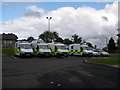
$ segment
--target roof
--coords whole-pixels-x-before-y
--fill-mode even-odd
[[[34,40],[30,43],[46,43],[42,40]]]
[[[49,45],[46,43],[39,43],[36,45]]]
[[[16,44],[30,44],[32,43],[26,42],[16,42]]]
[[[4,34],[0,34],[1,39],[0,37],[0,39],[5,40],[17,40],[18,38],[15,34],[11,33],[7,34],[3,33]]]
[[[29,41],[17,41],[17,43],[29,43]]]
[[[81,44],[71,44],[69,46],[79,45]]]

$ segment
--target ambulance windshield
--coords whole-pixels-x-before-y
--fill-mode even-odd
[[[68,49],[64,46],[57,46],[58,49],[66,50]]]
[[[83,47],[84,50],[92,50],[88,47]]]
[[[33,48],[32,47],[31,44],[20,44],[20,48],[29,49]]]
[[[39,49],[49,49],[48,46],[49,45],[39,45]]]

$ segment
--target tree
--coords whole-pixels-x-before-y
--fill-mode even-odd
[[[82,44],[86,43],[85,39],[84,41],[83,39]]]
[[[95,44],[94,46],[95,50],[97,47]]]
[[[59,42],[63,43],[63,39],[59,37],[55,40],[55,42]]]
[[[77,34],[73,34],[75,35],[72,35],[73,43],[81,43],[82,39],[82,38],[77,35]]]
[[[42,39],[43,41],[49,43],[47,42],[52,42],[52,39],[54,41],[59,37],[58,33],[54,31],[55,32],[48,31],[44,31],[43,33],[39,35],[39,39]]]
[[[87,42],[85,43],[89,46],[87,47],[93,48],[93,45],[91,43]]]
[[[113,38],[111,37],[107,46],[108,46],[108,50],[112,51],[115,50],[116,50],[116,46]]]
[[[31,36],[27,38],[27,41],[31,42],[32,41],[35,39]]]
[[[63,43],[68,45],[73,43],[72,42],[72,41],[67,38],[65,39],[64,39]]]

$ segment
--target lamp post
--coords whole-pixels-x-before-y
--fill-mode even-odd
[[[50,31],[50,19],[52,19],[52,17],[46,17],[48,20],[48,31]]]
[[[50,43],[50,19],[52,19],[52,17],[46,17],[47,20],[48,18],[48,26],[49,36],[48,34],[49,41]]]

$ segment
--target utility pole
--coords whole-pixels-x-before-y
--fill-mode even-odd
[[[106,48],[107,46],[107,42],[108,40],[106,36],[106,38]]]

